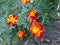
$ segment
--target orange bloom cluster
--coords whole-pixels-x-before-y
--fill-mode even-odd
[[[17,22],[18,19],[18,16],[16,16],[12,14],[10,14],[7,19],[7,24],[10,25],[14,26],[18,24],[18,20]]]
[[[32,22],[31,26],[30,27],[30,31],[33,36],[40,38],[44,38],[44,33],[42,32],[46,29],[45,28],[42,24],[40,24],[37,22]]]
[[[30,18],[30,22],[36,21],[38,16],[38,12],[36,10],[32,9],[28,14],[27,18],[28,16]]]
[[[28,14],[27,18],[28,16],[29,18],[31,23],[30,27],[30,31],[33,36],[40,38],[44,38],[44,33],[43,33],[45,29],[45,27],[41,24],[37,22],[38,16],[38,12],[36,10],[32,9]]]
[[[18,38],[22,40],[26,37],[26,33],[25,30],[20,30],[17,34]]]
[[[30,3],[30,0],[21,0],[19,1],[25,4],[26,4]]]

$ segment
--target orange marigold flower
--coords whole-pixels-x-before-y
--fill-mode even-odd
[[[41,24],[40,24],[37,22],[32,22],[31,26],[30,27],[30,31],[33,36],[41,38],[42,37],[43,38],[44,37],[43,32],[45,29],[45,27]]]
[[[17,34],[18,38],[20,38],[22,40],[26,37],[26,33],[25,30],[20,30]]]
[[[35,10],[33,9],[29,12],[27,17],[33,18],[37,19],[38,15],[38,12]]]
[[[23,3],[26,4],[30,3],[30,0],[19,0]]]
[[[11,14],[10,14],[7,19],[7,24],[10,25],[14,26],[18,24],[18,20],[17,22],[18,18],[18,16]]]

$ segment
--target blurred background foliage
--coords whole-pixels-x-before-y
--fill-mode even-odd
[[[22,45],[26,40],[30,39],[30,35],[29,28],[30,23],[26,20],[29,18],[26,17],[28,12],[32,9],[38,10],[36,11],[40,14],[39,15],[38,19],[39,17],[38,21],[43,24],[44,24],[44,25],[46,28],[47,30],[47,28],[50,29],[54,28],[54,24],[52,24],[56,21],[57,15],[57,9],[56,11],[59,1],[60,0],[31,0],[29,4],[27,5],[26,5],[22,3],[18,0],[0,0],[0,45]],[[9,26],[6,24],[7,18],[9,15],[10,14],[18,15],[19,17],[18,23],[19,22],[17,26]],[[17,35],[16,35],[19,30],[23,30],[21,29],[25,29],[28,35],[26,38],[27,39],[22,40],[18,39]]]

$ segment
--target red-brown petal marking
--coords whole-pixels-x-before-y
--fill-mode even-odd
[[[40,38],[43,39],[44,39],[45,36],[43,32],[40,33]]]
[[[14,16],[15,19],[18,20],[18,16]]]

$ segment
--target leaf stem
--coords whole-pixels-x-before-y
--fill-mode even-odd
[[[43,17],[42,24],[43,24],[45,19],[44,18],[46,17]]]

